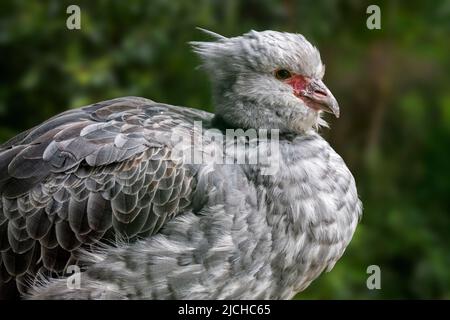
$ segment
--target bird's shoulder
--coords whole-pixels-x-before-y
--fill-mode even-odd
[[[73,259],[72,252],[83,246],[95,243],[107,237],[121,237],[131,239],[154,234],[169,220],[190,206],[192,192],[195,186],[195,172],[172,154],[174,143],[178,142],[172,136],[192,135],[194,121],[210,122],[212,116],[209,112],[159,103],[141,97],[125,97],[97,103],[77,109],[66,111],[15,137],[0,147],[0,268],[3,280],[37,271],[30,269],[42,267],[51,271],[61,271]]]
[[[3,195],[10,197],[20,196],[26,189],[43,180],[50,174],[66,173],[75,171],[83,167],[97,167],[111,165],[129,160],[145,151],[171,148],[176,141],[173,136],[192,132],[192,122],[197,121],[209,122],[212,117],[209,113],[198,110],[159,103],[141,97],[124,97],[97,103],[77,109],[67,111],[51,118],[33,128],[18,135],[7,142],[0,147],[0,189]],[[17,181],[27,181],[18,185]],[[7,186],[4,180],[8,180]]]

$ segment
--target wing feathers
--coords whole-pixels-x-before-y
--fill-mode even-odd
[[[110,234],[131,239],[154,234],[159,231],[167,220],[189,207],[193,188],[192,174],[181,162],[170,159],[172,143],[170,139],[173,130],[180,125],[184,128],[183,134],[192,134],[189,128],[194,120],[210,120],[212,116],[206,113],[155,103],[149,100],[131,97],[107,101],[64,113],[49,120],[39,126],[12,139],[0,149],[0,283],[28,272],[33,275],[39,268],[50,273],[62,271],[71,258],[71,252],[83,246],[94,244]]]
[[[89,227],[93,230],[98,231],[105,231],[111,227],[112,223],[112,210],[110,202],[105,199],[100,193],[92,192],[88,198],[87,209],[87,215]]]
[[[52,223],[48,217],[47,213],[44,210],[40,209],[26,218],[26,229],[31,238],[38,240],[42,239],[51,229]]]
[[[80,247],[81,243],[77,238],[69,223],[69,222],[62,220],[58,222],[57,221],[55,230],[56,232],[56,238],[59,245],[64,249],[68,251],[72,251]]]
[[[90,230],[87,216],[86,211],[89,193],[86,191],[87,197],[80,201],[73,197],[69,201],[68,214],[68,218],[69,224],[73,232],[77,234],[87,234]]]
[[[27,251],[23,253],[19,254],[11,249],[6,250],[1,252],[2,260],[5,267],[8,273],[13,276],[17,276],[25,273],[28,269],[30,265],[33,254],[34,246]]]

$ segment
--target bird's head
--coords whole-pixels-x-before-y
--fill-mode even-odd
[[[195,52],[199,54],[203,62],[203,66],[212,80],[216,110],[216,114],[235,127],[262,129],[278,129],[282,132],[289,132],[300,133],[326,124],[321,118],[321,113],[326,111],[339,117],[339,107],[335,98],[322,81],[325,69],[317,49],[306,40],[303,35],[271,31],[251,31],[241,36],[228,38],[203,30],[217,39],[211,42],[191,42]]]

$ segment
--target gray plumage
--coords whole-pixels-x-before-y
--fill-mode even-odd
[[[293,94],[293,86],[273,76],[276,70],[283,68],[321,85],[324,70],[318,51],[300,35],[270,31],[260,32],[252,31],[240,37],[227,38],[214,34],[218,41],[192,43],[212,78],[217,115],[197,110],[158,103],[139,97],[120,98],[65,112],[12,139],[0,147],[0,286],[15,280],[21,292],[32,298],[43,299],[286,299],[303,290],[324,270],[330,270],[341,256],[352,237],[361,214],[361,206],[352,175],[339,155],[315,132],[317,127],[325,124],[321,117],[322,110],[338,112],[337,104],[328,89],[322,88],[319,96],[311,98],[305,93]],[[261,164],[235,163],[241,152],[246,158],[266,147],[263,140],[225,156],[232,159],[228,164],[208,162],[195,164],[175,155],[174,135],[194,142],[211,128],[224,135],[226,128],[279,129],[279,154],[271,156],[270,161],[277,161],[277,171],[272,174],[264,174]],[[63,272],[70,264],[83,265],[80,289],[69,289]],[[206,138],[198,148],[203,155],[222,142]],[[195,121],[202,121],[202,132],[196,132]]]

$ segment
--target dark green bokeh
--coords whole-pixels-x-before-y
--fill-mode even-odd
[[[339,101],[342,115],[337,121],[329,117],[331,129],[321,132],[346,161],[355,176],[365,209],[363,219],[351,244],[332,272],[321,276],[298,298],[450,298],[450,172],[449,168],[450,156],[450,1],[390,1],[386,2],[342,1],[198,1],[83,1],[1,0],[0,7],[0,142],[66,109],[120,96],[135,95],[147,97],[157,101],[212,110],[207,74],[194,69],[199,62],[187,45],[187,41],[208,39],[194,27],[201,26],[228,36],[238,35],[253,29],[259,30],[270,29],[302,33],[319,48],[327,68],[325,81]],[[77,3],[82,9],[82,30],[69,32],[66,27],[66,7]],[[366,29],[366,9],[370,3],[381,6],[382,30]],[[368,290],[366,286],[366,268],[373,264],[381,266],[382,290]]]

